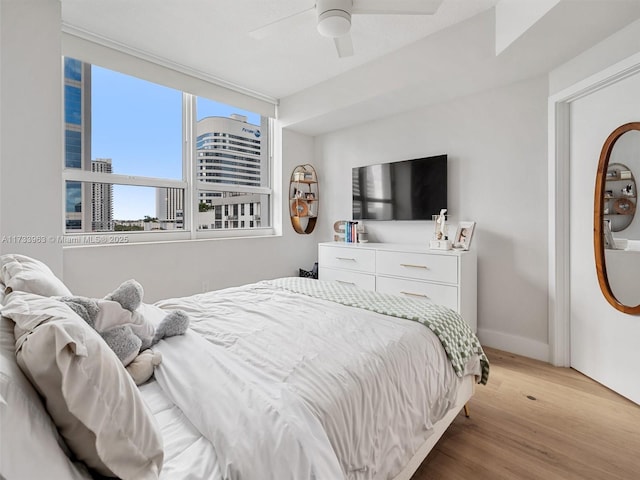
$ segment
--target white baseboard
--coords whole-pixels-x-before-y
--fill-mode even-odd
[[[549,362],[550,358],[549,356],[550,350],[549,344],[519,336],[491,330],[479,328],[477,334],[482,345],[542,361]]]

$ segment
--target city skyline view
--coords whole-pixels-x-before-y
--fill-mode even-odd
[[[117,174],[178,180],[182,180],[182,92],[97,66],[91,65],[91,159],[112,159],[112,173]],[[113,185],[113,220],[137,220],[156,216],[156,189],[152,187],[142,187]],[[260,127],[261,115],[198,96],[196,104],[196,120],[208,117],[230,117],[234,114],[245,116],[249,124]]]

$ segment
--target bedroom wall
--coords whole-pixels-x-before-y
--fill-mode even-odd
[[[598,73],[607,67],[627,58],[640,51],[640,20],[637,20],[591,48],[550,72],[549,77],[549,90],[552,95],[581,81],[591,75]]]
[[[297,276],[299,266],[310,270],[317,257],[317,231],[310,235],[299,235],[292,229],[288,215],[288,202],[283,202],[282,209],[283,222],[282,235],[270,237],[203,240],[182,242],[164,242],[84,247],[70,247],[64,249],[64,281],[74,293],[90,296],[104,296],[126,279],[135,278],[145,287],[145,300],[150,301],[171,297],[181,296],[284,276]],[[283,155],[282,180],[284,188],[288,188],[290,174],[295,165],[303,163],[313,163],[314,142],[311,137],[284,129],[283,134]],[[318,175],[322,183],[323,170],[318,167]]]
[[[18,253],[34,256],[44,261],[58,274],[62,274],[62,249],[55,238],[62,233],[62,182],[51,182],[51,178],[60,178],[62,145],[60,37],[60,2],[56,0],[1,0],[0,5],[0,235],[0,253]]]
[[[333,221],[351,218],[351,167],[445,153],[449,156],[449,207],[453,229],[458,220],[477,221],[472,246],[478,252],[478,330],[481,341],[486,345],[548,361],[547,310],[547,108],[548,85],[545,76],[437,105],[330,133],[316,138],[316,155],[327,179],[323,188],[323,215],[319,223],[322,241],[331,240]],[[433,222],[365,222],[373,241],[407,243],[426,243],[432,234]]]

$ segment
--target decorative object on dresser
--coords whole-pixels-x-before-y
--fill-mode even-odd
[[[319,279],[335,281],[357,287],[375,291],[402,295],[444,305],[460,313],[467,323],[476,331],[477,317],[477,257],[474,251],[431,250],[425,245],[386,244],[382,243],[353,244],[337,242],[325,242],[319,244]]]
[[[356,221],[343,220],[335,221],[333,226],[334,230],[333,240],[336,242],[357,243],[368,243],[368,233],[366,232],[363,224]]]
[[[435,228],[433,238],[429,244],[431,249],[444,250],[449,250],[452,248],[452,244],[448,237],[448,227],[446,223],[446,215],[447,209],[443,207],[438,215],[432,215],[432,218],[435,224]]]
[[[334,223],[333,227],[334,229],[334,233],[333,240],[336,242],[346,242],[346,228],[347,220],[339,220]]]
[[[465,250],[469,250],[473,234],[475,227],[475,222],[459,222],[453,244],[453,248],[458,249]]]
[[[290,213],[291,222],[294,229],[298,234],[309,234],[313,232],[317,221],[319,197],[317,174],[314,168],[308,164],[296,166],[291,173],[289,193]]]
[[[358,243],[360,240],[360,234],[361,230],[357,222],[346,220],[341,220],[334,222],[334,242]]]

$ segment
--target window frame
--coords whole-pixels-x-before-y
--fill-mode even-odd
[[[148,60],[106,47],[109,53],[125,59],[127,68],[114,68],[111,62],[102,62],[98,59],[93,61],[88,58],[92,55],[78,55],[63,48],[62,73],[64,80],[64,57],[69,57],[177,90],[182,93],[182,180],[86,171],[81,168],[65,167],[65,154],[61,154],[63,191],[66,192],[66,182],[99,183],[133,186],[184,189],[183,229],[155,232],[134,231],[80,232],[66,231],[66,197],[61,198],[63,206],[61,218],[66,246],[92,245],[91,238],[118,235],[122,243],[129,243],[198,240],[221,238],[268,237],[280,235],[282,218],[279,207],[282,196],[279,192],[282,183],[280,178],[281,168],[281,149],[278,143],[281,139],[281,128],[277,118],[277,101],[271,99],[274,104],[273,116],[258,112],[262,118],[266,117],[266,150],[267,171],[264,177],[269,186],[262,187],[235,185],[200,181],[197,177],[196,103],[198,97],[225,103],[225,99],[214,98],[204,93],[187,93],[186,89],[176,88],[174,77],[172,82],[163,82],[145,75],[137,75],[137,64],[143,72],[149,67]],[[269,226],[248,228],[198,229],[199,196],[201,192],[222,191],[255,193],[269,196]],[[179,68],[166,69],[166,65],[154,63],[153,68],[168,72],[175,77],[176,72],[191,77],[190,72],[181,72]],[[221,86],[207,78],[198,81],[208,81],[214,92]],[[112,243],[102,238],[97,244],[103,245]],[[63,106],[62,116],[64,127],[66,111]],[[63,97],[66,84],[62,80]],[[88,51],[97,45],[90,43]],[[62,132],[64,146],[65,127]],[[85,39],[79,39],[82,46]],[[74,37],[72,43],[79,41]],[[233,92],[236,98],[239,92]],[[63,39],[71,37],[67,34]]]

